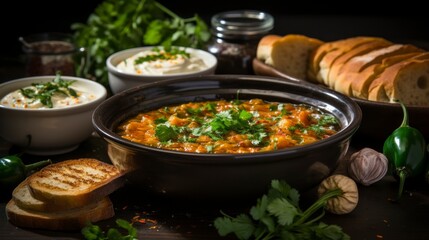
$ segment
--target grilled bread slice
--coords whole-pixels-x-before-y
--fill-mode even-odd
[[[58,206],[62,206],[66,208],[71,208],[80,207],[100,200],[124,185],[123,174],[113,165],[91,158],[78,159],[68,160],[49,165],[37,172],[27,178],[28,186],[32,196],[37,199]]]
[[[31,228],[62,231],[69,230],[79,230],[90,222],[96,222],[113,217],[115,214],[112,202],[108,196],[96,202],[79,208],[51,212],[35,211],[24,209],[18,206],[12,198],[5,207],[6,214],[8,221],[18,227],[27,228]]]
[[[12,198],[15,204],[20,208],[33,211],[51,212],[60,210],[64,210],[67,207],[43,201],[40,200],[33,197],[28,186],[28,182],[27,179],[22,182],[13,190],[12,194]]]

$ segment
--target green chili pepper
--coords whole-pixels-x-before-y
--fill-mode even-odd
[[[27,177],[30,172],[40,167],[42,167],[51,163],[51,159],[41,161],[31,164],[26,165],[22,162],[21,158],[17,155],[11,155],[0,158],[0,185],[3,188],[12,188],[16,186]]]
[[[404,116],[401,125],[390,134],[384,143],[383,148],[383,152],[389,161],[389,166],[391,174],[400,182],[398,194],[396,200],[399,200],[403,191],[405,179],[413,177],[417,177],[423,175],[426,167],[426,146],[425,139],[422,134],[418,129],[409,126],[407,109],[403,103],[399,101],[403,111]]]

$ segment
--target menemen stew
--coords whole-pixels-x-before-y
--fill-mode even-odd
[[[138,114],[119,125],[117,131],[120,136],[131,141],[158,148],[180,151],[199,153],[251,153],[276,150],[294,146],[309,144],[328,137],[336,133],[340,127],[339,123],[334,116],[310,105],[300,104],[269,102],[257,99],[249,100],[218,100],[199,102],[191,102],[174,106],[168,106],[151,111]]]

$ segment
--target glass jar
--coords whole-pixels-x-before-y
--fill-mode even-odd
[[[257,46],[261,38],[272,30],[274,25],[274,20],[271,15],[260,11],[248,10],[237,10],[218,13],[211,18],[211,27],[212,39],[207,46],[207,50],[216,56],[218,60],[218,65],[216,71],[217,74],[254,74],[252,64],[253,59],[256,55]]]
[[[62,75],[75,76],[75,54],[79,52],[79,51],[72,42],[72,36],[64,33],[42,33],[31,35],[19,39],[23,44],[22,49],[26,56],[26,76],[55,75],[57,71],[60,71]]]

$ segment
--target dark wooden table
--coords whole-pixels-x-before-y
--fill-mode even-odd
[[[234,239],[220,237],[213,225],[214,218],[221,216],[220,209],[232,215],[240,213],[248,213],[248,208],[256,203],[256,199],[251,199],[241,202],[230,202],[226,199],[223,203],[208,201],[194,202],[191,195],[188,199],[170,199],[139,191],[132,184],[127,184],[110,195],[114,205],[116,214],[113,218],[96,223],[104,229],[115,226],[115,219],[120,218],[130,221],[140,220],[133,225],[138,229],[138,239]],[[387,175],[384,179],[370,186],[359,185],[359,202],[357,208],[351,213],[344,215],[335,215],[327,213],[322,220],[326,223],[339,225],[353,239],[429,239],[429,185],[421,183],[407,185],[401,202],[395,204],[388,200],[396,194],[398,185],[394,178]],[[10,197],[10,193],[3,190],[1,194],[0,209],[0,239],[84,239],[79,231],[73,232],[60,232],[18,228],[8,222],[5,212],[5,206]],[[92,136],[74,151],[66,154],[49,156],[54,162],[69,159],[84,157],[93,157],[109,162],[106,150],[106,142],[97,136]],[[310,190],[301,194],[301,203],[310,202],[315,200],[314,190]],[[352,144],[348,155],[366,145],[359,139],[352,139]],[[4,154],[18,151],[2,141],[0,145],[0,154]],[[41,160],[45,156],[35,156],[24,154],[22,157],[26,163]],[[341,165],[337,172],[343,172]]]

